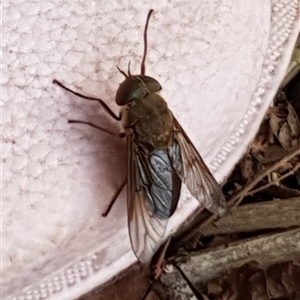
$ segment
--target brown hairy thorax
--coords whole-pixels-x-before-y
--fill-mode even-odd
[[[167,149],[172,142],[172,132],[174,128],[173,116],[171,112],[168,108],[167,104],[163,98],[157,94],[153,93],[140,100],[133,102],[133,105],[129,105],[130,107],[127,112],[127,121],[124,128],[132,128],[136,134],[137,143],[140,143],[148,148]]]

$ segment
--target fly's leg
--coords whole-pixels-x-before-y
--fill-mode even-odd
[[[119,134],[117,134],[109,130],[99,126],[93,123],[88,121],[74,120],[68,120],[68,123],[72,123],[85,124],[102,131],[114,136],[119,136]]]
[[[123,189],[127,182],[127,177],[119,188],[114,196],[111,201],[107,209],[102,215],[104,217],[106,217],[109,213],[113,205]]]
[[[155,293],[156,292],[154,288],[155,283],[158,282],[159,279],[163,271],[163,267],[166,254],[168,248],[170,244],[171,238],[170,236],[168,239],[160,248],[155,254],[150,263],[150,283],[141,300],[146,300],[146,299],[151,291],[152,289]]]
[[[163,267],[166,255],[166,253],[171,241],[171,237],[169,237],[165,243],[161,246],[159,250],[156,254],[153,259],[154,261],[150,262],[152,263],[152,274],[155,280],[157,280],[161,275],[163,271]]]
[[[124,133],[116,134],[110,131],[95,124],[91,122],[86,121],[74,120],[68,120],[68,123],[74,123],[85,124],[97,129],[103,131],[107,133],[116,136],[120,136],[118,137],[122,138],[125,136]],[[114,196],[111,201],[108,207],[104,213],[102,215],[103,217],[107,217],[113,205],[123,189],[127,182],[127,177],[119,188]]]
[[[195,286],[189,279],[179,266],[174,262],[172,262],[173,265],[179,272],[188,285],[192,292],[193,292],[197,299],[202,300],[204,299],[204,297],[203,295]]]
[[[121,119],[121,115],[117,116],[107,105],[102,99],[98,98],[91,97],[83,95],[68,88],[60,82],[55,79],[51,82],[58,85],[62,88],[72,93],[73,94],[86,100],[90,100],[97,101],[114,120],[120,121]],[[116,134],[107,129],[106,129],[88,121],[74,120],[68,120],[68,123],[72,123],[85,124],[114,136],[119,136],[121,139],[127,135],[123,133],[117,134]],[[114,203],[124,187],[127,181],[127,177],[117,191],[107,209],[102,215],[106,217],[110,211]]]
[[[125,136],[124,133],[116,134],[108,130],[97,125],[93,123],[88,121],[72,120],[68,120],[68,123],[72,123],[85,124],[102,131],[115,136],[120,136],[118,137],[122,138]],[[117,191],[110,203],[107,209],[102,215],[104,217],[106,217],[107,216],[116,200],[123,189],[127,181],[127,177]]]
[[[102,99],[98,98],[91,97],[83,95],[68,88],[57,80],[55,78],[52,82],[53,84],[57,84],[58,85],[62,88],[70,92],[75,95],[84,99],[89,100],[97,101],[105,110],[108,114],[116,120],[119,121],[121,120],[121,117],[116,115],[108,106]]]

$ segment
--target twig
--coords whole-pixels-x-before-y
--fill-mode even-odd
[[[269,187],[277,184],[282,180],[295,173],[300,167],[300,163],[297,163],[292,170],[291,170],[287,173],[273,181],[266,184],[260,187],[245,194],[244,197],[255,194],[256,193]]]
[[[172,241],[171,242],[170,249],[172,249],[172,252],[168,254],[174,255],[173,251],[182,246],[185,242],[189,240],[196,234],[204,227],[218,218],[214,215],[207,212],[207,216],[203,221],[202,217],[200,221],[199,222],[197,214],[188,225],[186,225],[184,229],[177,232],[174,236]]]
[[[253,181],[248,184],[241,190],[229,200],[228,205],[230,207],[234,207],[238,205],[242,200],[248,192],[249,192],[266,176],[277,169],[284,164],[293,158],[298,155],[300,155],[300,148],[289,155],[285,157],[266,170],[264,171],[256,177]]]
[[[222,218],[215,222],[209,224],[198,232],[203,236],[212,236],[222,234],[229,234],[241,232],[247,232],[264,229],[287,228],[298,226],[300,227],[300,195],[298,197],[280,200],[276,200],[257,203],[246,204],[246,205],[236,207],[231,210],[232,214],[227,214]]]
[[[296,228],[288,231],[266,235],[231,243],[227,247],[223,245],[213,249],[212,248],[190,254],[189,261],[181,262],[177,260],[177,264],[193,284],[197,286],[200,283],[205,284],[212,279],[233,268],[237,268],[252,261],[256,261],[265,266],[300,258],[300,228]],[[161,282],[169,282],[169,288],[177,289],[187,284],[179,275],[175,277],[174,273],[179,271],[175,271],[163,274],[161,278]]]

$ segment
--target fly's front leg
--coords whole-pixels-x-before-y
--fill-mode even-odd
[[[54,79],[52,84],[56,84],[75,95],[82,98],[86,100],[90,100],[97,101],[105,110],[112,118],[118,121],[122,120],[121,119],[121,116],[117,116],[107,105],[102,99],[86,96],[72,90],[68,88],[60,82],[58,80]],[[111,131],[95,124],[89,121],[73,120],[68,120],[68,123],[74,123],[85,124],[97,129],[114,136],[118,136],[118,135]]]
[[[108,114],[116,120],[119,121],[121,120],[121,116],[117,116],[108,106],[102,99],[98,98],[91,97],[83,95],[68,88],[57,80],[55,79],[52,81],[54,85],[55,84],[59,85],[59,86],[75,95],[84,99],[89,100],[97,101],[105,110]]]

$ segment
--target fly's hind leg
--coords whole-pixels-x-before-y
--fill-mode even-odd
[[[127,182],[127,177],[119,188],[114,196],[111,201],[107,209],[102,215],[104,217],[106,217],[109,213],[113,205],[123,189]]]
[[[120,138],[124,137],[123,133],[117,134],[114,133],[93,123],[88,121],[72,120],[68,120],[68,123],[72,123],[85,124],[102,131],[115,136],[119,136]],[[114,196],[111,201],[108,207],[104,213],[101,215],[104,217],[106,217],[109,213],[113,205],[123,189],[127,182],[127,177],[119,188]]]

